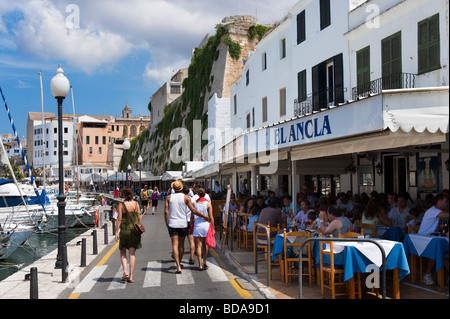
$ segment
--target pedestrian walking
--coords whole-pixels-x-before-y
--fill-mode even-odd
[[[191,215],[191,223],[194,222],[193,234],[195,242],[197,256],[199,264],[199,271],[208,269],[206,262],[208,252],[208,248],[205,242],[211,222],[214,231],[214,221],[212,208],[211,204],[208,199],[205,198],[206,193],[204,189],[200,188],[198,191],[199,198],[195,201],[195,208],[204,216]],[[203,217],[205,216],[209,217],[206,219]]]
[[[158,198],[159,192],[157,187],[155,187],[151,195],[152,207],[152,215],[155,214],[155,215],[157,214]]]
[[[188,239],[190,248],[190,252],[189,263],[191,265],[195,264],[194,258],[195,250],[195,241],[192,232],[193,221],[191,221],[191,215],[192,215],[190,210],[187,206],[186,209],[186,215],[188,223]],[[192,197],[190,194],[190,188],[185,185],[184,184],[183,191],[184,194],[189,196],[191,200],[192,203],[193,201]]]
[[[148,207],[148,201],[150,197],[150,193],[148,189],[147,185],[144,185],[144,189],[141,190],[140,195],[141,199],[141,203],[143,210],[142,214],[143,213],[144,215],[147,211]]]
[[[176,263],[176,274],[181,274],[182,265],[181,264],[181,260],[184,253],[184,241],[189,232],[186,211],[186,205],[191,211],[191,213],[201,217],[209,221],[209,216],[205,216],[194,207],[189,196],[183,193],[183,183],[178,180],[173,182],[171,186],[174,191],[174,193],[167,196],[165,203],[165,220],[168,231],[171,238],[173,255]]]
[[[142,248],[141,241],[141,235],[135,232],[133,225],[141,222],[139,203],[133,200],[133,193],[131,189],[127,187],[124,187],[121,192],[121,197],[124,198],[124,202],[118,205],[118,214],[116,226],[116,240],[119,244],[120,257],[123,269],[123,275],[120,281],[126,281],[133,283],[133,276],[135,264],[135,250]],[[130,268],[128,273],[127,266],[128,262],[127,257],[127,249],[129,252],[129,262]]]

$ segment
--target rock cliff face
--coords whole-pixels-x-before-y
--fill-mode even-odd
[[[170,141],[170,133],[176,128],[182,127],[187,129],[190,134],[190,147],[191,154],[188,160],[201,160],[201,154],[192,154],[194,120],[201,120],[202,132],[207,128],[207,116],[208,102],[216,92],[219,98],[230,98],[230,86],[240,77],[244,61],[247,57],[249,51],[253,51],[259,39],[250,40],[249,29],[260,23],[255,17],[244,15],[224,18],[221,24],[216,25],[216,34],[202,41],[203,47],[195,48],[189,69],[188,78],[183,82],[184,92],[179,98],[166,107],[164,118],[157,126],[151,126],[139,136],[132,141],[129,161],[133,167],[137,167],[137,159],[140,154],[144,158],[143,170],[151,171],[156,175],[161,175],[168,170],[181,170],[183,163],[174,163],[170,158],[170,150],[177,141]],[[206,140],[202,142],[202,147],[206,144]],[[123,160],[120,165],[124,170]]]

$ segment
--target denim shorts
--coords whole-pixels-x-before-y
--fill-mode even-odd
[[[189,227],[181,228],[175,228],[169,227],[168,229],[170,237],[177,236],[182,237],[186,237],[189,233]]]

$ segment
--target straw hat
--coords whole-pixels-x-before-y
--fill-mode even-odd
[[[183,183],[179,180],[174,181],[171,185],[172,189],[174,189],[175,192],[180,192],[183,188]]]

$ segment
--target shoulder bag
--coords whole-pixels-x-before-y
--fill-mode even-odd
[[[143,225],[139,222],[135,224],[132,220],[126,207],[125,203],[123,203],[124,208],[127,213],[128,218],[133,225],[133,227],[136,233],[140,235],[145,232],[145,229]]]

